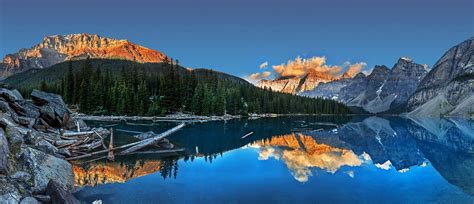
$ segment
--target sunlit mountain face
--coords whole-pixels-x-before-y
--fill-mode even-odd
[[[297,181],[304,182],[308,181],[308,177],[312,175],[310,168],[319,168],[331,173],[335,173],[341,166],[359,166],[369,157],[358,156],[352,150],[338,148],[323,144],[318,144],[313,137],[299,133],[287,134],[289,135],[275,136],[269,139],[255,142],[248,146],[260,149],[259,150],[259,160],[266,160],[271,158],[283,161],[291,172],[294,177]]]
[[[344,185],[360,189],[354,195],[371,197],[383,195],[402,202],[412,201],[413,197],[419,196],[421,202],[434,198],[457,203],[474,202],[474,134],[473,121],[453,119],[419,119],[368,117],[338,118],[322,119],[309,117],[287,117],[192,124],[169,138],[176,145],[186,149],[185,153],[175,156],[150,156],[118,157],[115,162],[97,161],[74,164],[75,180],[77,186],[88,186],[76,194],[80,197],[90,199],[95,198],[97,192],[107,191],[112,195],[120,197],[115,191],[138,188],[142,185],[150,185],[146,191],[154,191],[155,185],[170,192],[198,191],[189,196],[207,197],[205,193],[199,191],[204,183],[215,188],[225,187],[229,191],[239,191],[245,196],[250,196],[256,190],[248,186],[260,186],[264,182],[272,185],[271,189],[283,193],[297,191],[309,199],[323,189],[333,189],[320,195],[346,193],[335,189],[333,185]],[[148,124],[142,125],[122,122],[113,125],[118,139],[117,143],[129,141],[133,141],[130,134],[118,130],[150,131],[161,132],[174,125],[173,123]],[[95,126],[112,125],[105,123],[90,123]],[[384,188],[394,189],[392,194],[387,194]],[[170,197],[165,202],[181,199],[176,197]],[[227,198],[226,190],[222,190],[222,198]],[[241,137],[250,132],[255,132],[246,138]],[[280,191],[278,186],[286,186],[284,191]],[[116,198],[110,197],[110,202],[114,202]],[[248,191],[240,188],[247,185]],[[292,186],[296,183],[304,186]],[[416,191],[420,195],[411,195]],[[311,194],[307,188],[313,189]],[[219,198],[219,190],[215,194]]]

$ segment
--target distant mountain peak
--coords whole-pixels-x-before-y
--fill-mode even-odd
[[[123,39],[116,39],[99,36],[98,34],[91,34],[84,33],[80,34],[54,35],[44,37],[42,42],[28,49],[21,49],[16,53],[9,54],[4,57],[0,72],[0,76],[5,77],[30,69],[37,68],[45,68],[64,61],[78,59],[82,59],[88,57],[92,58],[111,59],[121,59],[134,61],[143,63],[152,62],[160,62],[166,57],[163,53],[135,44]]]
[[[404,56],[402,57],[401,58],[400,56],[399,61],[403,61],[402,60],[404,61],[411,62],[413,61],[411,58]]]

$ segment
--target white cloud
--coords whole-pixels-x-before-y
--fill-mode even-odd
[[[353,63],[355,64],[350,64],[350,62],[347,64],[348,68],[346,72],[349,76],[353,77],[354,76],[363,70],[367,65],[367,63],[363,62]]]
[[[266,69],[268,66],[268,61],[266,61],[261,64],[259,66],[260,69]]]
[[[263,71],[265,72],[259,72],[248,75],[250,76],[245,77],[247,80],[253,83],[257,82],[258,81],[263,79],[267,79],[271,74],[271,72],[267,71]]]

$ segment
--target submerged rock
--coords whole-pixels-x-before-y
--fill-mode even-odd
[[[73,188],[73,174],[71,165],[66,161],[50,155],[44,153],[29,147],[24,149],[22,153],[21,158],[22,165],[24,169],[30,171],[33,177],[33,191],[37,192],[41,192],[45,190],[49,181],[49,180],[53,179],[59,183],[57,184],[65,189],[70,190]]]

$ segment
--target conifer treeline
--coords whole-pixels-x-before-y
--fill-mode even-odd
[[[226,114],[239,115],[245,115],[249,113],[274,113],[283,114],[294,113],[317,114],[346,114],[351,112],[346,106],[332,100],[316,99],[275,92],[265,89],[261,89],[249,84],[236,82],[221,76],[223,74],[210,70],[200,70],[199,77],[195,71],[185,69],[166,59],[161,65],[162,70],[158,73],[149,73],[139,63],[135,63],[115,69],[121,71],[102,70],[100,66],[93,69],[90,60],[86,60],[79,70],[73,71],[72,62],[68,62],[67,72],[60,82],[49,82],[43,81],[39,89],[60,94],[68,104],[77,104],[81,112],[91,114],[138,115],[162,115],[179,111],[186,112],[191,112],[198,115],[221,115]]]

